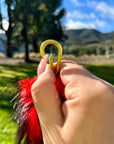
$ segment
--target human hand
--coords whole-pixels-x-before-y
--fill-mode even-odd
[[[47,60],[46,56],[39,68],[40,69],[38,73],[40,74],[37,81],[33,85],[31,90],[35,106],[38,114],[41,127],[43,136],[44,143],[47,144],[114,144],[114,87],[110,84],[98,78],[89,72],[84,68],[74,62],[66,61],[62,61],[60,73],[61,80],[65,86],[65,94],[66,100],[62,103],[55,86],[55,82],[56,78],[53,72],[47,64],[46,66]]]

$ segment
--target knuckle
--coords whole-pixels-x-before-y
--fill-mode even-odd
[[[62,76],[66,74],[67,74],[67,73],[69,69],[70,68],[66,67],[62,69],[60,73]]]

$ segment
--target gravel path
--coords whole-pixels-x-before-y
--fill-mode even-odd
[[[6,58],[0,58],[0,65],[5,65],[16,64],[20,64],[25,63],[24,59],[20,59]]]
[[[82,64],[99,64],[97,63],[101,64],[105,64],[114,63],[114,58],[98,58],[94,57],[96,58],[92,57],[94,58],[77,58],[77,62],[81,63]]]
[[[103,63],[114,63],[114,58],[108,58],[110,59],[104,58],[94,58],[96,57],[90,58],[91,57],[84,58],[78,57],[80,58],[76,57],[78,58],[73,59],[75,58],[64,58],[64,59],[76,61],[77,63],[84,64],[88,64]],[[21,64],[25,63],[24,59],[20,59],[6,58],[0,58],[0,65],[8,65],[17,64]]]

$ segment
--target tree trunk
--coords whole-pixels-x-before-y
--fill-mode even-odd
[[[11,36],[10,38],[11,31],[7,30],[9,31],[6,32],[7,40],[6,53],[7,57],[12,57],[11,48]]]
[[[6,53],[7,57],[12,57],[11,47],[11,43],[12,31],[12,25],[11,27],[12,23],[12,19],[11,14],[12,12],[11,11],[10,4],[7,4],[8,10],[9,24],[8,30],[5,31],[7,38],[7,42]]]
[[[27,24],[26,23],[27,19],[25,18],[23,22],[23,27],[22,34],[24,42],[25,48],[25,61],[28,62],[29,62],[29,54],[28,43],[28,39],[27,30],[27,26],[26,28]]]
[[[38,53],[39,51],[38,47],[37,42],[36,40],[33,40],[33,46],[34,52]]]

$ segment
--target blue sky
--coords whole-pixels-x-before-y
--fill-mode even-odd
[[[96,29],[104,33],[114,31],[114,0],[63,0],[63,4],[61,7],[61,8],[64,7],[66,10],[66,16],[62,19],[62,23],[65,25],[66,29],[80,29],[85,28]],[[3,6],[3,1],[5,0],[0,0],[0,3],[2,3],[2,12],[3,12],[5,17],[7,16],[6,12],[6,8],[4,4]],[[4,21],[4,24],[7,28],[7,23],[8,22]]]
[[[66,10],[67,13],[65,17],[62,21],[66,26],[67,29],[76,29],[87,28],[91,28],[96,29],[104,33],[114,31],[114,0],[63,0],[63,6]]]

